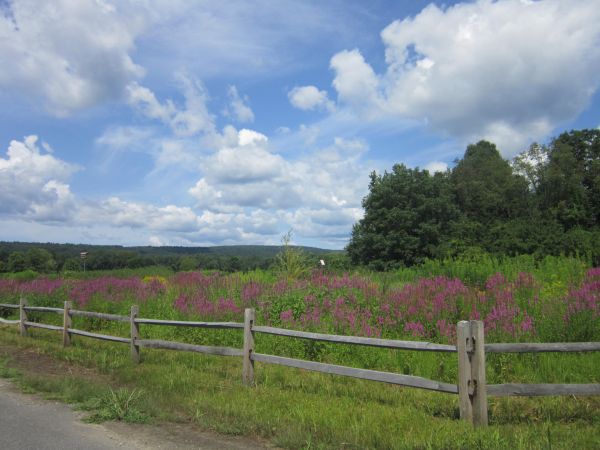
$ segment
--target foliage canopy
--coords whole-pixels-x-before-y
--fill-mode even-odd
[[[462,159],[455,161],[455,166],[444,173],[431,174],[426,170],[410,169],[402,165],[394,165],[392,172],[372,173],[368,196],[363,199],[364,217],[354,226],[347,250],[352,262],[380,269],[414,265],[426,259],[460,255],[474,251],[484,251],[496,255],[532,254],[541,257],[545,255],[578,255],[600,264],[600,130],[575,130],[561,134],[547,145],[534,144],[511,161],[504,160],[493,143],[482,141],[468,146]]]

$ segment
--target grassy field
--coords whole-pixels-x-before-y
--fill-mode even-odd
[[[20,352],[35,350],[76,367],[87,367],[110,378],[112,393],[102,380],[88,395],[75,378],[47,380],[44,376],[20,376],[24,386],[56,395],[90,409],[96,418],[118,418],[128,400],[131,413],[125,420],[184,420],[225,433],[258,435],[287,448],[596,448],[600,438],[600,399],[596,397],[514,398],[490,399],[490,427],[479,431],[458,420],[458,397],[256,363],[256,388],[245,388],[241,383],[241,360],[147,349],[142,350],[142,365],[131,364],[128,346],[75,337],[72,348],[62,349],[60,337],[42,330],[31,330],[31,337],[19,338],[15,328],[4,327],[0,329],[1,343]],[[485,322],[487,342],[600,340],[599,288],[600,272],[576,260],[550,257],[542,261],[521,259],[431,262],[418,268],[395,273],[343,275],[316,273],[303,280],[289,280],[264,272],[228,275],[195,273],[113,274],[83,279],[74,278],[40,279],[28,281],[1,280],[0,302],[14,302],[22,293],[31,304],[60,306],[66,298],[74,299],[80,309],[126,314],[131,304],[139,304],[142,317],[241,321],[243,307],[256,307],[259,324],[356,335],[452,342],[454,325],[458,319],[479,318]],[[410,374],[456,383],[457,355],[420,353],[311,342],[288,338],[259,335],[256,344],[258,352]],[[560,354],[488,355],[487,374],[489,383],[527,382],[600,383],[600,354]],[[241,347],[241,332],[142,326],[142,337]],[[128,325],[75,317],[76,328],[128,336]],[[33,320],[61,323],[59,316],[32,315]],[[14,375],[8,352],[1,373]]]

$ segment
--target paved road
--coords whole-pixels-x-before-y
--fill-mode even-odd
[[[250,440],[231,438],[203,432],[178,429],[175,424],[169,428],[150,426],[134,426],[125,424],[111,423],[104,425],[82,423],[79,415],[67,405],[57,402],[44,400],[35,395],[28,395],[17,392],[14,386],[8,381],[0,378],[0,449],[9,450],[15,449],[48,450],[69,450],[73,449],[90,450],[129,449],[133,450],[144,449],[234,449],[243,450],[265,448]]]

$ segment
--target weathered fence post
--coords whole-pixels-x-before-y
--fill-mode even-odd
[[[130,315],[130,335],[131,343],[130,341],[131,356],[133,363],[140,363],[140,356],[139,345],[136,344],[137,339],[139,339],[139,324],[135,322],[135,318],[136,319],[139,312],[139,305],[132,305]]]
[[[474,341],[473,349],[473,353],[471,361],[472,378],[474,385],[474,392],[472,401],[473,411],[473,424],[476,426],[488,426],[488,410],[487,397],[486,374],[484,331],[484,325],[482,321],[471,321],[471,336]]]
[[[243,384],[250,386],[254,384],[254,362],[251,357],[254,350],[254,338],[252,328],[255,318],[255,309],[247,308],[244,315],[244,331],[243,354],[243,371],[242,376]]]
[[[20,300],[19,304],[20,322],[19,326],[20,330],[20,334],[23,338],[27,336],[27,328],[25,323],[27,320],[27,313],[25,309],[24,308],[27,304],[27,302],[25,298],[21,297]]]
[[[484,333],[483,321],[460,321],[457,326],[458,375],[459,407],[461,419],[472,422],[476,426],[486,426],[488,422],[485,364]]]
[[[65,347],[70,346],[71,342],[71,334],[68,330],[72,327],[72,321],[70,311],[72,305],[70,301],[64,301],[63,324],[63,346]]]
[[[459,405],[460,419],[473,422],[473,413],[469,390],[471,387],[471,362],[468,351],[472,350],[472,343],[470,325],[468,321],[460,321],[457,325],[457,341],[458,363],[458,379]]]

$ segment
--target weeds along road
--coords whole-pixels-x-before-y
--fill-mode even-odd
[[[0,448],[6,450],[69,450],[73,449],[90,450],[129,449],[133,450],[144,449],[235,449],[242,450],[264,448],[242,439],[232,438],[188,429],[184,426],[179,427],[175,424],[166,426],[140,425],[132,425],[121,423],[91,424],[83,423],[79,414],[75,412],[67,405],[58,402],[45,400],[36,395],[21,394],[10,381],[0,378]]]

